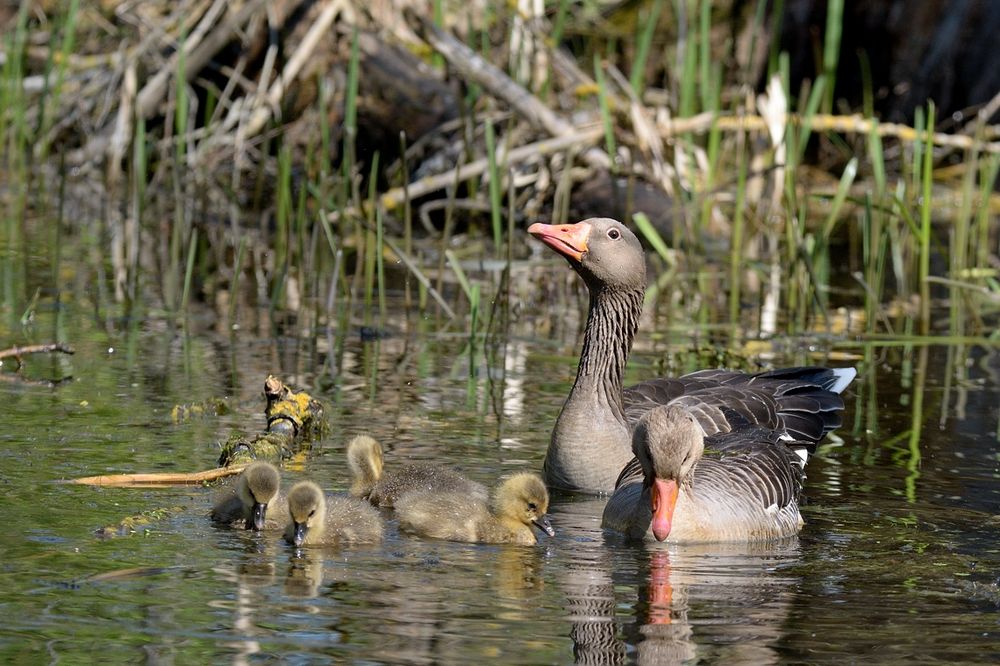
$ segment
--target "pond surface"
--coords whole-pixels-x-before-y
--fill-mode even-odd
[[[838,345],[832,356],[795,341],[769,354],[769,364],[857,365],[860,376],[846,394],[845,424],[809,464],[804,532],[788,542],[753,547],[628,545],[605,539],[599,527],[603,499],[556,495],[550,515],[557,534],[534,547],[462,545],[401,536],[392,521],[382,546],[296,553],[274,537],[212,527],[206,517],[211,488],[105,489],[63,484],[59,480],[94,474],[140,471],[192,471],[214,467],[220,442],[235,428],[251,432],[263,428],[261,385],[269,371],[327,401],[333,434],[284,467],[284,484],[310,477],[332,491],[348,487],[343,446],[354,433],[369,431],[387,446],[387,463],[440,460],[487,484],[512,470],[539,469],[552,424],[574,376],[581,299],[568,307],[542,316],[530,302],[513,321],[500,359],[471,378],[462,334],[443,334],[430,320],[390,318],[386,339],[362,342],[356,323],[344,328],[333,353],[334,382],[320,381],[320,370],[332,357],[325,337],[183,334],[155,319],[121,330],[96,317],[86,303],[67,302],[36,317],[34,338],[54,336],[77,347],[74,357],[30,357],[23,378],[73,378],[52,388],[18,381],[1,381],[0,486],[3,491],[0,656],[4,661],[77,663],[82,661],[208,663],[261,661],[399,663],[763,663],[964,662],[1000,660],[1000,459],[997,446],[1000,358],[995,347]],[[651,315],[643,324],[627,380],[656,376],[659,367],[692,369],[705,361],[685,353],[696,336],[690,331],[662,327]],[[173,424],[169,414],[173,405],[229,397],[233,413]],[[99,539],[93,530],[147,510],[155,513],[148,530],[127,536]],[[19,334],[8,320],[0,340]]]

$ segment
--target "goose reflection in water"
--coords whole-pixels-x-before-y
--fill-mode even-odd
[[[318,596],[324,579],[324,561],[321,553],[317,553],[315,549],[297,549],[289,559],[288,567],[284,582],[284,591],[287,596],[302,599],[310,599]]]
[[[781,640],[792,605],[797,579],[776,571],[799,561],[798,537],[762,544],[631,544],[612,534],[602,535],[592,524],[598,520],[592,504],[604,502],[598,498],[568,501],[563,498],[554,507],[553,520],[563,532],[580,534],[574,546],[573,565],[566,567],[559,580],[566,596],[575,661],[582,664],[614,664],[635,661],[644,664],[674,664],[705,661],[732,664],[767,664],[781,661],[774,646]]]

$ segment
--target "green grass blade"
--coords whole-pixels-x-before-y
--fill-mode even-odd
[[[630,85],[638,99],[642,99],[644,88],[644,78],[653,37],[662,8],[663,0],[653,0],[647,17],[640,33],[637,45],[635,57],[633,61],[629,79]]]
[[[823,75],[827,82],[827,87],[823,107],[825,113],[832,113],[833,107],[833,98],[835,86],[837,65],[840,57],[840,49],[843,20],[844,0],[827,0],[827,12],[823,56]]]
[[[839,219],[840,211],[849,193],[855,179],[857,173],[858,163],[858,158],[854,157],[849,161],[844,170],[834,197],[831,203],[830,210],[822,229],[822,238],[824,243],[828,242],[835,225]]]
[[[494,247],[494,251],[497,257],[501,256],[503,233],[499,170],[496,155],[496,144],[493,123],[488,121],[485,127],[485,135],[489,174],[489,193],[492,231]]]
[[[659,256],[666,262],[668,266],[674,266],[676,262],[671,251],[651,222],[646,214],[640,212],[634,214],[632,219],[636,226],[647,240]]]

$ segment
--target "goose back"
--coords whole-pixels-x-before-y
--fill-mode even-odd
[[[817,443],[825,434],[840,426],[844,403],[839,393],[855,376],[854,368],[834,369],[814,367],[797,367],[753,374],[724,370],[705,370],[674,378],[657,378],[628,387],[624,392],[626,415],[632,427],[648,410],[670,403],[684,405],[695,416],[707,436],[729,432],[735,429],[757,426],[776,431],[804,443]]]
[[[394,469],[387,470],[373,487],[368,495],[368,501],[377,506],[390,508],[396,506],[401,496],[407,493],[424,491],[445,490],[487,500],[489,495],[488,489],[483,485],[465,478],[456,472],[443,467],[429,464],[407,464]]]
[[[488,490],[481,484],[474,482],[447,468],[431,464],[411,464],[385,469],[383,448],[379,442],[367,435],[357,435],[346,446],[348,463],[352,478],[351,495],[367,500],[373,505],[391,509],[403,494],[410,492],[440,490],[459,492],[481,498],[485,501],[488,497]]]

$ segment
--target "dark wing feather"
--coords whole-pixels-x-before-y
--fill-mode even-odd
[[[826,368],[796,367],[754,374],[723,370],[703,370],[676,378],[657,378],[630,387],[624,390],[624,404],[628,421],[634,425],[649,409],[673,402],[683,404],[695,415],[708,436],[748,426],[758,426],[775,430],[804,442],[818,442],[826,433],[841,425],[840,412],[844,407],[842,397],[830,390],[842,380],[834,371]]]
[[[772,505],[783,507],[798,501],[804,478],[801,461],[793,450],[804,445],[800,442],[789,442],[781,439],[780,434],[768,429],[754,427],[706,438],[706,455],[696,468],[694,481],[697,485],[699,475],[709,473],[714,466],[727,476],[738,480],[740,490],[733,489],[734,492],[750,492],[765,507]]]

